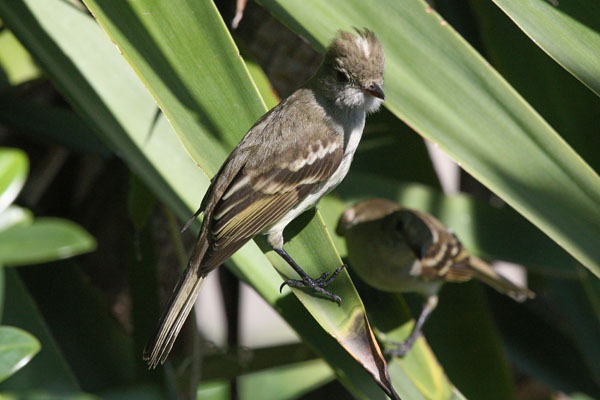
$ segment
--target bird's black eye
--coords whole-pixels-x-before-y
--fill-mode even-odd
[[[349,80],[348,76],[344,72],[340,70],[336,70],[336,77],[339,82],[348,82]]]

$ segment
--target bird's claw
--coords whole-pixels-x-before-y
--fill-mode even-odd
[[[309,277],[299,280],[285,280],[280,287],[280,293],[285,285],[298,288],[310,288],[323,295],[329,299],[336,302],[341,307],[342,300],[339,296],[329,291],[324,288],[333,282],[336,277],[347,264],[343,264],[330,274],[326,272],[322,274],[319,278],[315,279]]]

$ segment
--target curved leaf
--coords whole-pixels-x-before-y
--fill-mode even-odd
[[[38,218],[31,225],[17,226],[0,232],[0,264],[7,266],[16,266],[41,263],[70,257],[95,250],[96,244],[94,238],[82,228],[73,222],[56,218]]]
[[[374,8],[371,3],[358,0],[321,2],[316,0],[260,0],[266,7],[291,28],[306,36],[316,48],[322,49],[337,29],[355,26],[372,28],[381,39],[386,55],[386,107],[427,139],[436,144],[468,172],[498,195],[564,248],[594,273],[600,277],[600,245],[599,241],[600,209],[600,178],[514,90],[443,20],[423,1],[382,1]]]
[[[562,0],[558,1],[538,0],[493,0],[531,39],[561,65],[600,97],[600,3],[593,0]]]
[[[38,340],[32,335],[20,329],[7,326],[0,326],[0,381],[4,380],[26,365],[36,353],[40,351],[41,346]]]

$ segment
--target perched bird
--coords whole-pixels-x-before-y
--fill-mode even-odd
[[[187,267],[177,284],[153,336],[145,348],[144,357],[152,368],[165,361],[179,332],[197,297],[202,282],[208,273],[219,266],[248,241],[258,234],[266,234],[268,243],[300,276],[301,280],[285,280],[284,285],[309,288],[340,304],[341,298],[325,289],[343,268],[339,267],[329,277],[325,274],[315,279],[309,277],[283,248],[283,231],[287,224],[307,209],[315,205],[322,196],[337,186],[347,173],[361,137],[367,113],[377,111],[385,96],[383,90],[384,56],[382,47],[372,30],[356,30],[356,34],[339,31],[329,46],[318,70],[308,82],[259,119],[227,158],[213,179],[198,211],[186,227],[202,212],[203,218],[201,229]]]
[[[357,204],[344,212],[338,222],[337,233],[345,237],[351,267],[366,283],[380,290],[392,292],[417,292],[426,297],[422,311],[410,335],[404,343],[395,343],[398,347],[388,353],[401,357],[408,352],[420,334],[421,329],[427,318],[437,305],[438,299],[437,294],[444,282],[463,282],[475,278],[520,302],[535,296],[530,290],[520,287],[499,275],[493,268],[479,258],[469,254],[454,233],[431,215],[420,211],[405,208],[394,202],[383,199],[372,199]]]

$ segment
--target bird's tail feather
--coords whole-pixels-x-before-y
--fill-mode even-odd
[[[160,363],[164,363],[182,326],[193,306],[202,286],[205,276],[200,276],[196,273],[196,269],[188,267],[178,282],[152,337],[145,347],[143,358],[149,363],[149,368],[153,369]]]
[[[535,293],[526,288],[521,287],[513,283],[499,274],[487,263],[475,256],[469,256],[469,265],[474,273],[474,277],[479,280],[488,285],[499,292],[507,295],[519,302],[523,302],[527,299],[531,299],[535,297]]]

